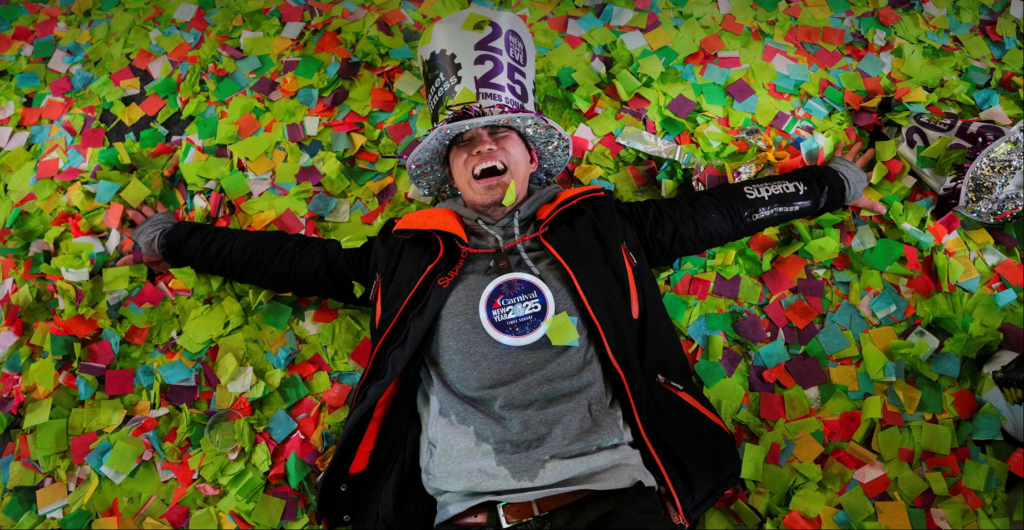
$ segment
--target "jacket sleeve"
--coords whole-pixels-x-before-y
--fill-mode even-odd
[[[846,192],[845,181],[835,169],[827,166],[808,166],[780,176],[718,186],[709,190],[693,193],[684,193],[670,199],[652,200],[617,204],[621,213],[634,227],[649,262],[655,267],[669,266],[680,256],[693,255],[744,237],[750,236],[769,227],[796,219],[818,215],[841,208],[845,202]]]
[[[359,248],[344,249],[338,240],[316,238],[282,232],[256,232],[218,227],[192,222],[179,222],[164,234],[160,242],[164,259],[174,267],[188,266],[201,273],[212,274],[282,293],[290,292],[300,296],[314,296],[330,298],[344,303],[366,305],[370,290],[370,258],[375,238],[371,238]],[[352,281],[358,282],[366,288],[365,293],[356,298]]]

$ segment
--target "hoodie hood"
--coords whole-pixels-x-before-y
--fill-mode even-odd
[[[498,247],[532,233],[537,227],[536,214],[540,207],[552,201],[562,189],[561,185],[553,184],[548,186],[530,185],[528,198],[517,208],[496,222],[466,206],[464,200],[461,196],[444,201],[437,206],[452,210],[461,216],[470,245],[476,248]],[[526,265],[536,274],[540,274],[537,268],[528,256],[524,246],[521,242],[515,246]]]
[[[530,184],[528,188],[529,194],[527,198],[518,208],[520,225],[528,225],[540,207],[549,202],[563,189],[558,183],[545,186]],[[459,196],[440,202],[437,207],[452,210],[461,216],[466,226],[477,226],[479,218],[484,224],[500,229],[511,228],[514,222],[514,216],[512,212],[496,222],[466,206],[463,197]]]

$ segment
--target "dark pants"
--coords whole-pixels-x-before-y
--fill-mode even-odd
[[[593,529],[676,529],[680,528],[672,523],[661,504],[659,494],[653,489],[648,489],[639,482],[630,488],[596,491],[583,498],[526,522],[511,526],[516,530]],[[445,522],[434,527],[443,530],[502,529],[498,519],[495,502],[488,502],[488,522],[486,526],[462,526]]]

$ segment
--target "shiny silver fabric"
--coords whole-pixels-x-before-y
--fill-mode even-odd
[[[1007,135],[991,144],[970,167],[965,177],[958,211],[967,216],[982,222],[992,224],[1003,224],[1021,219],[1024,193],[1024,131],[1019,122]]]
[[[458,190],[448,182],[442,159],[450,141],[459,134],[476,128],[488,126],[501,126],[515,129],[530,142],[538,157],[539,167],[531,174],[530,183],[545,186],[551,183],[566,166],[571,156],[571,138],[561,127],[545,117],[530,113],[511,113],[479,117],[437,126],[409,156],[406,167],[411,181],[424,195],[446,199],[459,194]]]

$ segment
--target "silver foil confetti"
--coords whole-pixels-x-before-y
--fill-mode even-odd
[[[654,156],[675,160],[681,163],[683,167],[690,167],[695,163],[691,153],[684,153],[681,145],[632,126],[626,126],[616,139],[617,143]]]
[[[747,143],[752,147],[757,149],[759,151],[766,151],[774,148],[766,134],[762,130],[757,127],[752,126],[739,130],[739,138]]]
[[[749,160],[733,171],[733,176],[734,182],[742,182],[754,178],[759,171],[763,168],[764,163],[757,160],[762,157],[756,157],[753,159]]]
[[[957,211],[969,217],[988,224],[1002,224],[1021,219],[1024,199],[1024,130],[1019,122],[1007,135],[991,144],[971,166],[966,174]]]

